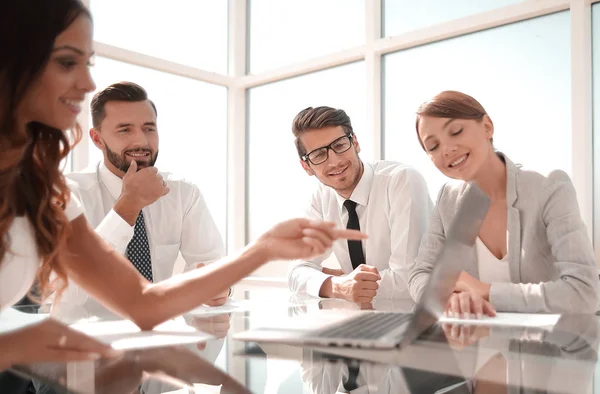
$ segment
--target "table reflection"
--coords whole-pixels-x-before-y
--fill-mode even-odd
[[[29,365],[14,368],[24,376],[35,377],[41,393],[168,393],[172,392],[271,393],[301,394],[312,393],[518,393],[593,393],[598,354],[600,323],[595,315],[563,315],[553,327],[503,327],[495,325],[436,324],[424,333],[411,345],[401,349],[381,351],[342,348],[293,346],[274,343],[245,343],[233,340],[232,335],[250,328],[269,325],[282,319],[310,319],[326,310],[377,310],[410,312],[414,305],[376,299],[369,305],[361,305],[339,300],[330,300],[283,293],[276,297],[272,293],[263,291],[264,296],[250,296],[251,308],[244,311],[207,316],[185,315],[181,318],[188,326],[215,336],[211,340],[189,344],[127,351],[121,359],[82,363]]]

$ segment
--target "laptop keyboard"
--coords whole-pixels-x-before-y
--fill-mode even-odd
[[[400,313],[368,313],[346,322],[342,326],[334,327],[318,332],[318,337],[329,338],[362,339],[378,339],[398,327],[398,326],[411,318],[412,314],[408,313],[404,314]]]

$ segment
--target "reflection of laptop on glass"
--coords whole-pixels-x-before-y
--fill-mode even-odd
[[[362,312],[348,316],[341,316],[332,323],[316,329],[308,329],[263,327],[234,335],[235,339],[260,342],[272,342],[321,346],[333,346],[387,349],[397,347],[411,342],[437,321],[441,315],[448,299],[452,292],[460,270],[455,262],[461,262],[465,260],[479,232],[480,226],[489,208],[489,198],[474,184],[470,184],[466,188],[455,216],[446,234],[446,240],[432,272],[431,276],[414,314],[391,312]]]

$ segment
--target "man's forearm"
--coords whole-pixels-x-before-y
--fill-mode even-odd
[[[333,285],[332,281],[332,277],[328,277],[323,283],[320,289],[319,294],[320,297],[329,298],[334,298]]]
[[[334,275],[326,279],[323,283],[319,292],[319,296],[326,298],[337,298],[336,293],[336,286],[334,282],[333,277],[338,277],[344,275],[344,272],[340,269],[332,269],[323,267],[322,272],[328,275]]]

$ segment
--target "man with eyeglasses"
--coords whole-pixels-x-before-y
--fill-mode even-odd
[[[402,299],[412,302],[407,286],[408,274],[417,254],[422,236],[425,232],[432,206],[425,180],[414,168],[397,162],[379,161],[372,163],[363,163],[359,157],[360,147],[349,118],[345,111],[328,107],[310,107],[301,111],[294,119],[292,129],[301,165],[309,176],[316,176],[321,183],[313,195],[307,214],[311,218],[330,221],[347,228],[360,229],[370,235],[366,241],[335,242],[332,250],[342,269],[323,268],[322,262],[330,256],[331,252],[309,261],[301,261],[294,265],[289,274],[289,288],[295,292],[305,292],[313,296],[344,299],[361,303],[370,303],[374,297]]]

